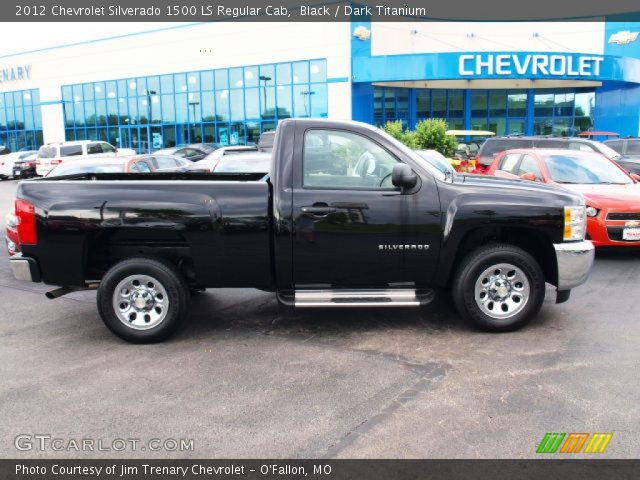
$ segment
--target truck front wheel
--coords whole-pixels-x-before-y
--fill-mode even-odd
[[[149,258],[130,258],[117,263],[104,276],[97,293],[97,305],[102,320],[113,333],[127,341],[137,343],[148,343],[161,341],[169,337],[181,323],[188,311],[189,291],[186,281],[178,269],[172,264]]]
[[[461,263],[454,277],[452,294],[456,307],[462,316],[484,330],[498,332],[515,330],[527,324],[538,312],[544,300],[545,292],[545,282],[543,273],[537,261],[527,252],[517,247],[506,244],[493,244],[478,249],[470,253]]]

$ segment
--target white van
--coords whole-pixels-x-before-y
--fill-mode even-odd
[[[36,175],[44,176],[55,167],[61,163],[84,159],[94,157],[98,158],[103,157],[126,156],[132,156],[137,154],[133,149],[117,149],[107,142],[92,140],[82,140],[43,145],[39,150],[36,160]]]

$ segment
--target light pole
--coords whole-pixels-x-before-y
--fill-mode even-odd
[[[263,92],[264,103],[263,101],[264,108],[263,112],[266,112],[267,108],[267,92],[266,90],[267,82],[272,80],[272,78],[268,76],[262,75],[260,76],[259,77],[260,81],[264,81]]]
[[[151,96],[156,94],[157,92],[153,90],[145,90],[147,99],[147,147],[148,153],[151,153],[151,131],[152,113],[152,109]]]
[[[193,101],[189,102],[189,104],[192,108],[192,126],[194,129],[194,133],[195,131],[195,125],[196,107],[201,103],[198,101]]]
[[[316,93],[315,91],[301,91],[300,94],[304,97],[308,97],[304,99],[305,116],[309,116],[310,105],[309,105],[309,109],[307,109],[307,100],[310,104],[310,97]]]

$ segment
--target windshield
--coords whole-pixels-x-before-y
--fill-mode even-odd
[[[580,155],[562,154],[554,154],[543,157],[545,162],[550,176],[553,181],[560,183],[585,184],[629,184],[634,182],[624,172],[608,159],[598,154],[584,154]]]
[[[427,163],[435,167],[443,173],[453,173],[455,171],[449,162],[443,155],[436,151],[420,150],[415,152],[420,156],[423,163]]]
[[[53,169],[47,176],[52,177],[56,176],[80,174],[83,173],[122,173],[124,170],[124,166],[120,164],[115,164],[113,165],[90,165],[60,166]]]

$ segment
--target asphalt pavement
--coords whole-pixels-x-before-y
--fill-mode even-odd
[[[613,432],[607,451],[597,458],[638,458],[640,454],[640,348],[640,253],[628,251],[598,253],[589,283],[575,289],[569,302],[556,306],[552,287],[538,317],[522,331],[504,334],[479,333],[459,318],[446,295],[425,309],[283,311],[271,294],[254,290],[210,290],[194,295],[188,323],[171,341],[154,345],[130,345],[113,336],[102,323],[95,308],[95,292],[76,293],[51,301],[43,294],[52,287],[12,279],[6,253],[0,252],[0,457],[9,458],[179,458],[536,458],[536,447],[546,432]],[[148,446],[150,439],[192,439],[192,450],[116,450],[113,439],[135,439]],[[1,229],[12,203],[16,185],[13,180],[0,183]],[[78,451],[68,445],[83,438],[98,441],[111,449],[103,451]],[[40,434],[60,439],[58,451],[33,439]]]

